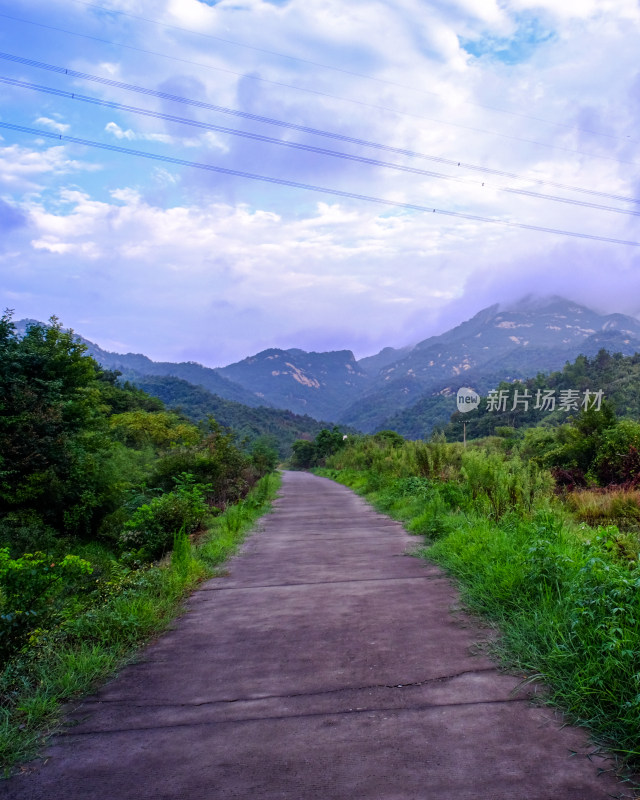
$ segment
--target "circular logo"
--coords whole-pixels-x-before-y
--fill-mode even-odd
[[[480,400],[480,396],[472,389],[467,387],[463,387],[458,390],[456,399],[457,401],[457,408],[459,412],[465,413],[473,410],[478,407]]]

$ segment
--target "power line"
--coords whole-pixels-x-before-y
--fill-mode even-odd
[[[462,177],[454,176],[418,168],[328,149],[307,144],[278,139],[260,134],[249,132],[155,111],[127,105],[113,101],[108,101],[72,92],[0,76],[0,83],[54,95],[152,118],[181,124],[249,139],[269,144],[276,145],[341,159],[418,175],[479,186],[478,181]],[[628,210],[572,198],[567,198],[511,187],[493,186],[496,190],[543,200],[634,216],[640,216],[640,211]]]
[[[6,53],[0,52],[0,58],[60,74],[167,100],[254,121],[361,146],[373,148],[398,155],[428,160],[433,162],[510,179],[530,181],[537,184],[620,201],[640,204],[640,200],[633,198],[520,175],[509,172],[437,156],[433,156],[422,153],[298,124],[212,104],[160,91],[146,88],[45,63]]]
[[[71,0],[77,4],[90,8],[95,8],[113,15],[117,15],[145,22],[165,28],[228,44],[257,52],[275,56],[348,75],[365,79],[418,93],[443,99],[441,93],[420,89],[394,81],[354,71],[272,50],[259,47],[242,42],[167,23],[154,19],[133,14],[117,9],[113,9],[83,0]],[[471,101],[464,101],[464,104],[521,118],[540,122],[558,127],[608,138],[629,141],[632,137],[621,137],[614,134],[594,130],[518,112],[507,109]]]
[[[0,121],[0,127],[33,135],[105,150],[132,156],[235,176],[251,180],[258,181],[340,197],[379,204],[402,209],[436,214],[477,222],[497,224],[520,229],[565,236],[575,238],[629,246],[640,247],[640,242],[620,239],[529,224],[497,218],[481,216],[390,200],[372,196],[269,176],[259,175],[229,168],[126,148],[116,145],[93,141]]]
[[[51,25],[6,14],[0,13],[1,17],[82,38],[122,48],[195,66],[199,68],[225,73],[246,79],[281,87],[354,104],[364,107],[431,122],[446,126],[488,135],[591,158],[638,166],[635,162],[594,153],[588,153],[568,147],[548,143],[452,122],[415,113],[399,110],[389,107],[348,98],[306,87],[297,86],[251,74],[244,73],[167,54],[117,42]]]

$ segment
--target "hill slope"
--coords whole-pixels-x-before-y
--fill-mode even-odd
[[[382,368],[370,384],[366,393],[340,415],[340,421],[368,431],[383,427],[390,427],[406,434],[418,435],[425,425],[443,421],[438,417],[423,419],[418,428],[401,413],[403,409],[414,408],[417,403],[434,408],[439,404],[427,400],[434,395],[455,393],[461,385],[469,385],[481,392],[503,380],[526,379],[533,375],[558,369],[581,354],[593,356],[602,348],[629,355],[640,350],[640,321],[618,314],[605,316],[561,298],[551,298],[547,301],[527,301],[505,310],[496,305],[486,308],[471,319],[440,336],[431,337],[415,346],[404,358]],[[418,411],[408,411],[408,418],[417,417]]]
[[[269,349],[219,370],[220,374],[269,401],[272,405],[315,417],[335,420],[343,409],[360,396],[370,379],[369,375],[359,367],[352,352],[348,350],[318,353],[294,349],[287,350]]]
[[[169,376],[140,376],[134,378],[132,382],[149,394],[162,400],[167,407],[179,410],[195,423],[212,416],[222,425],[233,429],[240,441],[245,439],[250,443],[261,437],[266,437],[276,445],[281,458],[287,458],[291,453],[291,444],[297,439],[304,438],[313,439],[322,428],[331,427],[330,423],[320,422],[308,416],[301,416],[289,411],[264,407],[252,408],[233,401],[222,399],[201,387],[195,386],[183,380]]]

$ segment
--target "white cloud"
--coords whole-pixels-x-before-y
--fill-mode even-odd
[[[639,196],[638,3],[631,0],[451,0],[399,0],[395,4],[334,0],[292,0],[280,5],[260,0],[224,0],[212,6],[192,0],[114,0],[113,8],[253,46],[246,48],[126,18],[110,17],[114,40],[120,24],[134,50],[91,49],[93,61],[72,44],[68,62],[80,70],[182,96],[455,161],[443,164],[235,118],[106,85],[75,81],[78,91],[119,102],[444,173],[463,182],[448,181],[336,160],[211,132],[195,134],[175,123],[141,122],[111,109],[73,121],[74,135],[128,143],[162,142],[168,154],[236,169],[479,216],[638,241],[637,218],[501,192],[511,186],[632,209],[634,204],[535,183],[535,179],[626,197]],[[156,348],[186,347],[200,336],[235,356],[303,334],[308,345],[330,326],[339,330],[343,341],[401,343],[418,335],[449,307],[473,311],[497,297],[544,284],[569,293],[587,275],[583,299],[605,297],[610,306],[627,303],[631,282],[630,249],[436,215],[411,213],[174,166],[165,168],[126,156],[108,162],[103,152],[1,143],[0,191],[31,211],[32,227],[19,262],[33,265],[32,284],[58,298],[50,276],[55,273],[78,307],[100,307],[112,326],[108,338],[120,340],[119,322]],[[52,127],[71,117],[62,101],[23,112]],[[104,166],[100,184],[86,181],[86,165],[70,159],[70,151]],[[155,343],[152,336],[171,317],[173,334]],[[465,163],[516,174],[517,178],[465,168]],[[20,194],[43,189],[40,205]],[[57,63],[54,43],[42,59]],[[337,67],[332,71],[287,56]],[[81,12],[95,23],[95,8]],[[61,0],[52,5],[66,14]]]
[[[47,117],[42,116],[36,119],[34,123],[44,125],[61,134],[66,133],[70,128],[70,124],[61,123]]]
[[[44,180],[48,176],[58,176],[85,171],[93,172],[99,169],[99,166],[68,157],[68,149],[64,146],[45,147],[41,149],[35,149],[14,144],[4,147],[0,147],[0,188],[19,193],[29,191],[36,191],[42,188],[40,181]]]
[[[137,140],[156,141],[167,144],[171,144],[174,140],[171,136],[159,133],[141,133],[128,129],[124,130],[116,123],[112,121],[105,126],[106,131],[113,134],[116,138],[131,141]]]

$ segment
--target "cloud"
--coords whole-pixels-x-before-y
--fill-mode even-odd
[[[85,171],[92,172],[99,170],[99,166],[70,157],[68,149],[64,146],[44,147],[40,149],[13,144],[5,147],[0,147],[0,187],[18,194],[42,189],[42,181],[51,176],[61,176]]]
[[[65,133],[70,129],[70,125],[68,124],[61,123],[47,117],[38,117],[35,121],[36,124],[40,124],[50,128],[56,132],[61,134]]]
[[[611,253],[611,245],[600,245],[596,259],[593,247],[560,242],[543,256],[537,235],[497,230],[469,221],[434,222],[433,215],[390,212],[339,203],[319,202],[311,213],[286,216],[231,204],[155,206],[138,192],[125,188],[113,191],[111,202],[97,201],[81,191],[64,191],[50,209],[31,204],[31,253],[24,253],[39,277],[28,281],[45,297],[51,290],[51,275],[63,285],[81,275],[93,275],[89,283],[74,285],[77,307],[108,306],[114,297],[119,298],[109,337],[116,338],[116,327],[136,327],[145,318],[151,327],[137,347],[160,359],[188,351],[190,340],[207,363],[224,363],[272,345],[307,347],[360,347],[360,356],[388,344],[400,345],[423,338],[446,319],[472,313],[496,300],[514,300],[544,284],[546,290],[584,301],[595,295],[612,310],[617,297],[629,311],[628,281],[614,290],[613,275],[628,276],[635,263],[629,257],[608,263],[606,274],[597,268]],[[169,318],[184,331],[173,341],[151,321]],[[209,329],[209,348],[194,341],[194,331]],[[25,289],[17,275],[11,290]],[[505,251],[496,261],[496,243]],[[576,272],[585,276],[584,287]]]
[[[487,305],[536,290],[567,295],[603,310],[634,312],[638,249],[544,232],[545,228],[625,240],[640,241],[637,217],[583,205],[589,203],[636,212],[640,181],[637,8],[636,0],[451,0],[400,0],[393,4],[333,0],[245,1],[141,0],[116,4],[120,10],[157,20],[157,25],[83,6],[78,15],[78,29],[96,37],[108,18],[110,40],[128,42],[129,50],[66,38],[65,63],[80,71],[164,92],[164,97],[134,95],[117,86],[56,77],[62,87],[104,99],[314,146],[448,175],[448,180],[212,132],[195,133],[176,122],[142,120],[112,108],[78,114],[78,102],[3,89],[3,112],[53,128],[72,118],[74,135],[153,151],[234,170],[435,208],[461,217],[412,212],[240,177],[161,164],[84,147],[51,147],[6,130],[0,153],[0,197],[29,220],[11,229],[11,253],[3,253],[2,269],[13,270],[11,292],[29,294],[35,306],[88,320],[104,338],[159,357],[194,355],[211,363],[236,359],[270,344],[358,348],[361,355],[387,344],[402,345],[443,329]],[[169,94],[248,113],[251,119],[175,102]],[[52,36],[39,58],[58,65],[63,42]],[[482,217],[539,227],[539,231],[482,222]],[[49,17],[67,14],[63,0],[51,0]],[[506,192],[506,188],[545,194],[547,199]],[[284,127],[259,122],[256,116],[284,121]],[[336,138],[317,136],[311,128],[334,133]],[[362,139],[380,143],[383,149],[363,146]]]
[[[20,209],[0,199],[0,233],[4,234],[14,230],[25,226],[28,221],[27,215]]]
[[[118,139],[124,139],[130,141],[140,140],[161,142],[166,144],[170,144],[174,141],[171,136],[160,133],[143,133],[135,132],[130,129],[123,130],[117,123],[111,121],[104,126],[106,131],[113,134]]]

